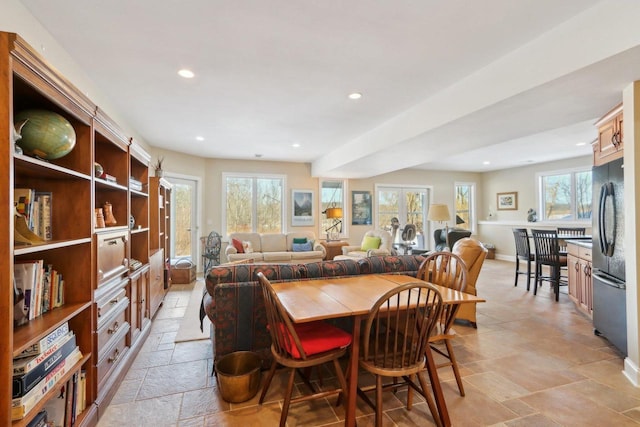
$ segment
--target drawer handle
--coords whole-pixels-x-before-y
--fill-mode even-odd
[[[113,357],[109,357],[108,359],[108,363],[113,363],[117,361],[119,359],[120,355],[119,349],[116,349],[114,352]]]
[[[107,330],[108,334],[113,334],[118,331],[118,330],[120,326],[118,322],[116,321],[113,325],[113,327]]]
[[[119,244],[118,243],[118,241],[116,240],[111,240],[106,243],[111,246]]]
[[[109,303],[109,304],[114,305],[118,303],[120,301],[119,298],[116,298],[112,300]]]

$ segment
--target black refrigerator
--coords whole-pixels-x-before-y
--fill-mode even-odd
[[[623,354],[627,356],[625,262],[624,253],[624,188],[623,159],[618,159],[601,166],[594,167],[592,176],[593,188],[593,221],[592,234],[593,238],[592,259],[593,305],[593,322],[596,334],[603,336]]]

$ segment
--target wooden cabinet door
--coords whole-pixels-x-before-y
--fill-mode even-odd
[[[593,300],[592,295],[593,291],[592,288],[591,265],[592,267],[591,261],[581,260],[580,264],[581,280],[581,288],[582,286],[581,294],[580,305],[583,310],[590,315],[592,314],[592,304]]]
[[[567,254],[568,278],[568,293],[572,300],[577,303],[579,300],[580,276],[579,272],[580,266],[580,261],[575,255]]]
[[[623,142],[624,140],[622,104],[610,112],[596,124],[598,128],[598,140],[593,144],[594,158],[594,165],[597,166],[607,163],[623,156]]]

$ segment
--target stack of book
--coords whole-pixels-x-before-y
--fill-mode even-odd
[[[59,386],[60,381],[76,364],[82,357],[73,332],[69,330],[69,325],[65,322],[37,343],[25,350],[18,356],[14,358],[13,369],[12,420],[22,419],[38,404],[49,391]]]
[[[142,191],[143,185],[142,187],[142,182],[132,177],[130,177],[129,181],[129,185],[131,189],[139,191]]]
[[[20,325],[64,304],[64,281],[61,273],[54,269],[51,264],[44,265],[44,260],[16,260],[14,264],[14,275],[15,285],[14,293],[16,296],[14,303],[14,310],[16,310],[16,325]],[[17,314],[21,315],[18,320]]]

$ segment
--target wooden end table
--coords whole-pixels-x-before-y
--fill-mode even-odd
[[[333,260],[335,256],[342,255],[342,247],[350,244],[345,241],[321,241],[320,244],[324,247],[326,251],[326,255],[325,260]]]

